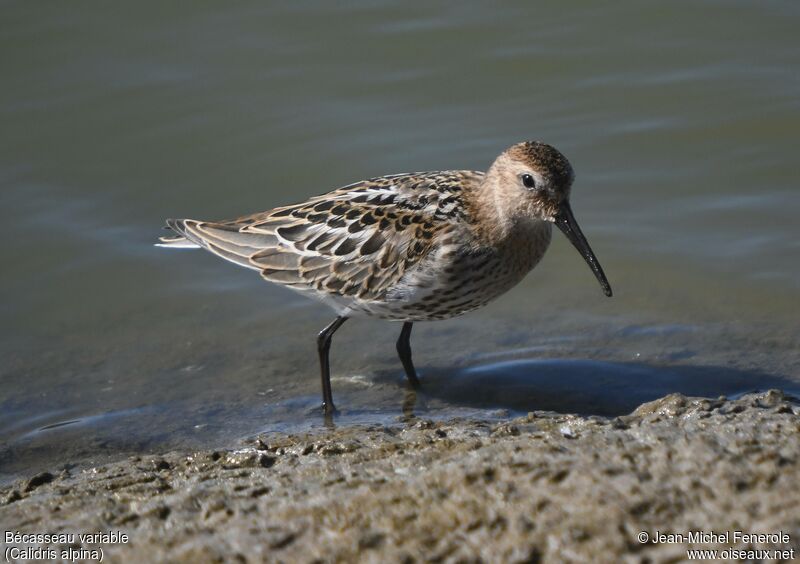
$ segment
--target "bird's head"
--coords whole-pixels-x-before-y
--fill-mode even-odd
[[[513,145],[501,154],[495,161],[487,174],[505,211],[504,215],[511,221],[531,219],[555,223],[582,255],[596,276],[606,296],[612,296],[612,290],[598,261],[575,219],[570,206],[570,193],[575,174],[569,162],[556,148],[541,142],[529,141]]]

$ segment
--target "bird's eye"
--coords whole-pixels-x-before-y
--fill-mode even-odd
[[[523,174],[521,177],[523,184],[526,188],[534,188],[535,186],[535,181],[531,174]]]

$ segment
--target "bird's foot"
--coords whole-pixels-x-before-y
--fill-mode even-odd
[[[421,384],[416,374],[407,374],[407,379],[409,386],[415,390],[416,390],[420,389],[421,385]]]
[[[322,402],[321,409],[323,415],[327,418],[327,417],[331,417],[340,413],[333,403]]]

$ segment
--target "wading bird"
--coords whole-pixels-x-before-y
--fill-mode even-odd
[[[446,319],[477,309],[512,288],[539,262],[550,244],[554,223],[583,256],[609,298],[613,293],[602,269],[576,221],[570,208],[570,192],[574,177],[571,165],[558,150],[542,142],[521,142],[506,149],[485,172],[462,170],[394,174],[361,181],[299,203],[226,221],[166,220],[174,235],[161,238],[160,246],[203,248],[230,262],[259,272],[264,279],[303,292],[330,305],[337,312],[337,318],[320,332],[317,339],[322,383],[323,408],[327,415],[335,411],[330,382],[329,351],[333,334],[350,316],[367,315],[404,322],[396,347],[409,382],[416,387],[419,383],[411,355],[410,338],[413,322]]]

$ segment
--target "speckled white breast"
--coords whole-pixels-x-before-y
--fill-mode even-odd
[[[552,227],[550,223],[537,221],[520,226],[498,247],[475,247],[468,244],[454,244],[440,247],[401,279],[399,283],[388,291],[382,300],[366,302],[352,302],[347,305],[350,315],[360,313],[387,319],[409,321],[440,320],[458,316],[483,306],[504,293],[520,282],[531,269],[541,260],[551,241]]]

